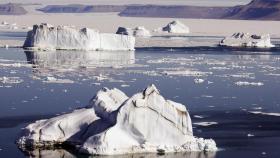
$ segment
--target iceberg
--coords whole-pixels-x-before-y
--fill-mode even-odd
[[[268,48],[275,47],[271,42],[270,36],[269,34],[257,35],[254,34],[254,35],[247,33],[237,32],[239,33],[234,33],[232,36],[226,37],[222,40],[220,41],[219,45],[221,46],[238,47],[247,47],[264,48]]]
[[[37,148],[44,148],[64,144],[71,145],[75,147],[79,152],[94,155],[117,155],[139,153],[156,153],[187,152],[200,151],[215,152],[217,149],[215,141],[211,139],[198,138],[193,136],[192,125],[189,113],[184,105],[168,100],[161,96],[159,91],[154,85],[150,85],[144,90],[129,97],[121,91],[115,88],[113,89],[104,88],[97,92],[87,107],[75,111],[71,113],[44,120],[40,120],[33,123],[24,128],[20,137],[16,143],[23,149],[28,147]]]
[[[116,33],[117,34],[128,35],[138,37],[150,37],[151,35],[150,31],[146,29],[146,28],[142,26],[139,26],[133,29],[131,28],[122,27],[119,27]]]
[[[169,33],[186,34],[190,33],[190,31],[189,27],[188,27],[184,24],[181,22],[177,20],[176,20],[174,21],[173,21],[169,23],[164,27],[160,28],[160,32],[161,31]]]
[[[59,26],[55,27],[51,25],[47,24],[43,24],[39,25],[34,25],[32,30],[27,33],[27,36],[23,46],[25,48],[45,50],[111,50],[134,50],[135,42],[135,38],[131,36],[106,33],[101,33],[95,30],[87,28],[78,29],[73,27],[67,26]]]

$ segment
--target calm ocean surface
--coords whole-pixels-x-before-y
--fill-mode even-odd
[[[192,117],[194,131],[194,135],[207,138],[212,138],[216,141],[220,151],[213,153],[195,153],[173,154],[161,156],[147,154],[143,155],[129,155],[125,157],[144,157],[151,158],[155,157],[198,158],[219,158],[224,157],[228,158],[247,157],[278,157],[280,153],[279,149],[280,143],[280,79],[280,52],[223,51],[219,50],[192,49],[165,49],[151,50],[143,49],[132,52],[84,52],[68,51],[46,52],[25,52],[21,49],[0,49],[0,157],[39,157],[43,158],[60,157],[87,157],[83,155],[78,155],[73,151],[60,149],[23,152],[17,148],[15,141],[22,128],[35,120],[49,118],[53,116],[69,112],[76,108],[86,106],[90,100],[100,88],[105,87],[111,88],[116,87],[123,91],[130,96],[140,91],[150,84],[155,84],[163,96],[169,99],[186,105]]]

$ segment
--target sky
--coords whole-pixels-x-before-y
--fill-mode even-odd
[[[79,4],[163,4],[167,5],[168,4],[187,5],[191,5],[208,6],[230,6],[244,4],[248,3],[252,0],[0,0],[0,3],[6,3],[10,2],[17,3],[39,3],[44,5],[53,4],[74,4],[72,3]]]

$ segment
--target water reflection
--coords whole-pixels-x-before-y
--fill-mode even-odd
[[[33,64],[35,68],[43,69],[46,68],[52,68],[54,69],[65,68],[63,69],[84,68],[105,67],[124,66],[135,63],[135,53],[130,51],[46,51],[25,51],[26,56],[29,63]]]
[[[91,158],[95,157],[96,158],[213,158],[217,155],[216,154],[215,152],[197,152],[177,153],[171,153],[163,155],[151,154],[129,154],[125,155],[105,156],[98,156],[80,155],[63,149],[49,150],[42,150],[36,149],[38,150],[28,151],[30,152],[25,152],[26,155],[30,157],[41,158],[55,158],[53,157],[60,158],[75,158],[80,157]]]

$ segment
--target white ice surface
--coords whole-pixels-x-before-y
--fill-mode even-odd
[[[255,35],[247,33],[237,32],[239,33],[235,33],[231,36],[225,38],[218,44],[222,46],[239,47],[249,47],[266,48],[270,48],[275,46],[271,43],[270,35],[268,34],[259,35]]]
[[[164,27],[161,28],[155,31],[158,31],[156,32],[161,31],[169,33],[183,34],[187,34],[191,32],[190,31],[189,27],[188,27],[184,24],[181,22],[177,20],[173,21],[169,23]]]
[[[46,120],[37,121],[27,126],[24,130],[18,142],[19,146],[32,146],[39,147],[45,145],[51,145],[63,143],[77,144],[77,149],[81,152],[90,154],[109,155],[136,153],[176,152],[197,151],[217,151],[216,143],[211,139],[207,140],[200,138],[193,137],[192,124],[188,111],[184,105],[168,100],[161,96],[155,85],[151,85],[141,92],[136,94],[129,98],[124,93],[117,89],[110,89],[104,88],[100,90],[92,100],[89,106],[83,109],[77,110],[71,113],[59,116]]]
[[[87,28],[78,29],[73,27],[67,26],[62,26],[54,27],[48,24],[43,24],[39,25],[34,25],[32,30],[28,32],[27,37],[24,43],[24,47],[27,48],[47,50],[111,50],[134,50],[135,42],[135,38],[131,36],[106,33],[99,33],[98,31]]]

